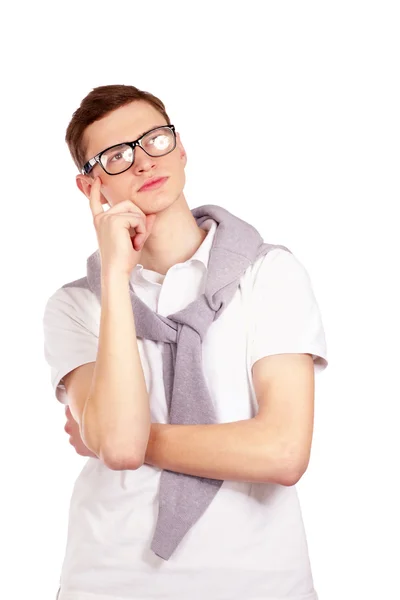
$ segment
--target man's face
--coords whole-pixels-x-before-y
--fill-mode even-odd
[[[166,156],[154,157],[148,156],[139,146],[135,147],[134,164],[126,171],[117,175],[108,175],[97,162],[88,176],[77,175],[77,184],[80,190],[89,198],[91,185],[96,176],[100,177],[102,184],[101,192],[103,196],[103,203],[107,202],[111,206],[128,199],[138,206],[146,214],[154,213],[166,209],[181,195],[185,182],[186,154],[177,133],[176,148]],[[87,145],[85,160],[88,160],[103,150],[115,144],[134,141],[144,133],[158,126],[167,125],[166,119],[152,106],[144,101],[135,101],[117,109],[105,117],[88,126],[84,134],[84,141]],[[161,187],[139,191],[139,188],[151,177],[169,177]]]

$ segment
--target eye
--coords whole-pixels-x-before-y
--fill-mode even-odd
[[[110,162],[114,162],[119,159],[122,155],[122,153],[120,152],[116,153],[115,155],[110,158]]]
[[[151,139],[151,144],[153,144],[158,150],[162,150],[168,147],[170,140],[168,136],[164,134],[158,134]]]
[[[122,150],[116,151],[115,150],[113,155],[112,153],[109,159],[110,162],[117,162],[121,159],[125,161],[130,162],[132,158],[132,149],[129,147],[127,147]]]

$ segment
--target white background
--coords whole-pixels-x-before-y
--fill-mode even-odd
[[[161,97],[188,153],[186,196],[190,207],[216,202],[257,227],[267,242],[287,245],[308,269],[321,311],[328,341],[329,367],[317,380],[314,442],[310,467],[298,485],[307,535],[315,585],[321,600],[382,600],[400,597],[398,578],[399,552],[399,338],[398,243],[400,112],[399,82],[400,28],[396,2],[223,1],[179,2],[136,2],[14,3],[3,11],[1,22],[1,214],[0,218],[2,371],[1,376],[1,598],[9,600],[54,600],[64,553],[69,503],[73,483],[85,460],[75,454],[64,431],[64,410],[54,397],[42,347],[42,315],[47,297],[60,286],[85,274],[86,258],[97,246],[88,203],[75,184],[76,171],[63,138],[74,109],[94,86],[120,83],[131,84]]]

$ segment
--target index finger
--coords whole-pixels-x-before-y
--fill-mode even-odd
[[[101,202],[100,190],[101,182],[99,177],[96,177],[91,187],[89,202],[90,207],[93,217],[104,212],[103,206]]]

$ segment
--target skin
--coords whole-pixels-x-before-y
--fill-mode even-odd
[[[145,463],[173,471],[204,477],[260,482],[271,481],[285,485],[294,485],[306,470],[310,455],[313,426],[314,386],[314,367],[311,355],[290,353],[263,357],[253,367],[253,379],[259,407],[257,415],[253,418],[237,422],[207,425],[176,425],[152,423],[146,452]],[[107,204],[118,213],[118,204],[130,200],[140,214],[143,247],[136,249],[140,255],[139,261],[144,267],[165,275],[174,264],[188,260],[200,246],[206,235],[198,226],[187,204],[183,191],[185,180],[186,153],[177,134],[177,148],[165,157],[150,158],[139,147],[133,166],[126,172],[116,176],[107,175],[98,164],[89,176],[77,175],[77,186],[90,201],[90,206],[105,224],[105,215],[101,213],[102,204]],[[147,103],[136,102],[119,109],[88,127],[85,133],[86,155],[87,160],[108,146],[126,141],[133,141],[146,131],[165,123],[161,115]],[[94,456],[83,444],[78,427],[66,406],[67,423],[65,429],[70,436],[70,442],[81,456]],[[154,176],[169,176],[167,182],[159,189],[139,192],[145,180]],[[149,234],[148,215],[156,215],[155,220],[151,217],[151,229]],[[147,231],[143,233],[145,218]],[[95,181],[100,177],[101,187]]]
[[[185,168],[187,161],[187,156],[178,132],[176,132],[176,149],[163,157],[150,157],[139,147],[135,147],[135,161],[129,170],[115,176],[107,174],[100,165],[96,164],[89,175],[77,174],[76,179],[77,187],[89,201],[93,217],[102,212],[97,203],[99,197],[102,207],[114,208],[129,199],[143,215],[155,215],[150,234],[145,240],[144,246],[134,248],[140,252],[136,260],[146,268],[165,275],[174,264],[186,261],[194,254],[208,233],[198,227],[188,205],[183,191],[185,183]],[[136,140],[145,132],[157,126],[168,124],[164,117],[152,106],[143,101],[135,101],[118,109],[87,127],[84,134],[83,143],[86,149],[85,162],[107,147],[123,142]],[[83,443],[78,426],[68,406],[65,410],[66,418],[65,430],[69,436],[69,441],[79,455],[97,458]],[[139,189],[149,177],[169,177],[163,186],[155,190],[139,191]],[[96,206],[92,198],[96,198]]]
[[[77,186],[89,200],[96,175],[101,180],[101,203],[112,207],[128,199],[146,215],[155,214],[156,218],[151,233],[142,249],[139,261],[145,269],[153,270],[164,275],[175,264],[188,260],[197,250],[208,233],[198,226],[187,203],[183,190],[185,183],[185,167],[188,159],[178,132],[175,151],[161,157],[150,157],[138,146],[135,150],[135,160],[130,169],[116,176],[108,175],[97,163],[89,175],[76,175]],[[167,124],[166,120],[154,107],[143,101],[135,101],[114,111],[102,119],[93,123],[85,130],[84,143],[87,149],[85,158],[88,160],[104,149],[114,144],[136,140],[142,133],[160,125]],[[162,187],[153,190],[139,191],[139,189],[149,177],[170,177]]]
[[[69,443],[74,447],[77,454],[88,457],[94,458],[98,458],[97,455],[90,451],[86,446],[82,440],[79,429],[79,425],[72,416],[69,406],[66,406],[65,412],[66,418],[66,423],[64,427],[65,432],[69,435]]]

